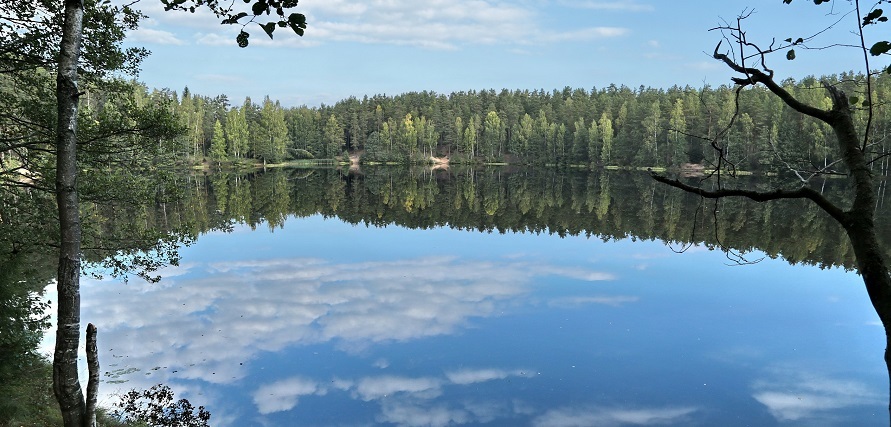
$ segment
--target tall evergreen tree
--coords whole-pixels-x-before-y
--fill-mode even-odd
[[[282,109],[278,102],[274,102],[267,96],[264,100],[262,108],[259,114],[259,122],[256,133],[253,150],[254,156],[262,160],[264,164],[268,162],[278,162],[283,159],[287,142],[288,133],[287,126],[284,119],[284,114]]]

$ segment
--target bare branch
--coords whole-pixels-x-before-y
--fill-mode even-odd
[[[764,192],[749,190],[720,188],[716,190],[706,190],[700,187],[691,186],[676,179],[671,179],[650,170],[651,177],[657,181],[682,190],[705,198],[716,199],[727,197],[744,197],[759,202],[786,199],[807,199],[812,201],[842,224],[846,223],[847,213],[816,191],[807,187],[801,187],[795,190],[776,189],[769,192]]]
[[[799,101],[787,91],[773,80],[772,76],[765,73],[759,69],[748,67],[744,67],[736,63],[725,54],[719,52],[721,42],[719,42],[714,51],[713,57],[721,61],[730,68],[735,71],[746,76],[746,78],[732,78],[735,84],[742,86],[754,85],[760,83],[766,86],[770,91],[776,95],[788,106],[801,113],[825,122],[831,125],[833,120],[828,111],[822,110],[803,103]]]
[[[861,149],[865,150],[869,142],[870,130],[873,119],[873,112],[872,103],[873,99],[872,90],[872,76],[869,72],[870,70],[868,49],[867,49],[863,30],[862,19],[859,1],[855,1],[855,9],[857,14],[858,24],[858,33],[864,59],[864,64],[867,71],[866,80],[866,94],[869,105],[867,122],[863,134],[863,141],[861,144]]]

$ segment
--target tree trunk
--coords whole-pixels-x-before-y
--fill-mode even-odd
[[[86,334],[86,354],[88,369],[88,379],[86,404],[84,418],[84,426],[96,426],[96,414],[98,390],[100,378],[100,368],[98,358],[97,333],[97,328],[91,323],[87,325]]]
[[[891,275],[875,231],[874,225],[871,217],[851,220],[845,227],[855,253],[859,272],[861,276],[872,304],[878,315],[884,327],[886,338],[886,346],[884,358],[889,375],[889,396],[891,396]],[[891,414],[891,402],[889,402],[889,414]]]
[[[56,168],[56,193],[60,232],[58,274],[57,278],[58,300],[57,331],[53,364],[53,389],[62,413],[65,427],[90,426],[93,417],[87,415],[87,407],[79,381],[77,364],[80,324],[80,303],[79,282],[81,262],[81,228],[77,187],[77,166],[76,162],[78,101],[80,94],[78,83],[78,66],[81,50],[83,30],[84,5],[82,0],[65,0],[65,10],[62,37],[58,59],[56,96],[58,112],[56,134],[57,163]]]
[[[889,374],[889,395],[891,395],[891,272],[875,227],[875,206],[877,197],[874,176],[871,170],[871,163],[867,160],[864,149],[855,127],[851,109],[847,96],[835,87],[825,85],[833,101],[833,108],[829,112],[829,123],[835,132],[840,153],[849,170],[853,182],[854,200],[851,207],[840,220],[850,240],[855,253],[858,271],[861,276],[872,304],[884,327],[886,336],[886,347],[884,357]],[[889,403],[889,414],[891,414],[891,403]]]

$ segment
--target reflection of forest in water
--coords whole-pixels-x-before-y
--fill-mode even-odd
[[[742,199],[707,201],[657,183],[644,173],[613,171],[598,172],[503,168],[436,170],[378,167],[355,172],[326,169],[273,170],[249,175],[218,174],[190,176],[183,204],[153,213],[153,220],[175,227],[187,223],[195,233],[227,227],[231,222],[246,223],[254,227],[266,222],[271,229],[281,226],[288,215],[305,216],[317,214],[336,216],[349,223],[379,226],[391,224],[412,228],[448,227],[489,232],[527,232],[593,236],[604,240],[630,238],[671,242],[677,250],[691,242],[717,246],[721,245],[740,251],[761,250],[769,256],[815,265],[853,267],[853,254],[842,229],[814,205],[803,200],[757,203]],[[744,185],[772,188],[767,178],[746,177]],[[891,237],[886,211],[878,206],[879,226]],[[842,194],[841,182],[828,181],[822,185],[825,192]]]
[[[525,232],[588,236],[607,240],[627,238],[670,242],[676,250],[692,242],[744,252],[755,250],[796,263],[853,268],[853,253],[841,228],[812,204],[802,199],[760,203],[734,197],[718,201],[704,200],[655,182],[646,173],[501,167],[436,170],[393,167],[366,167],[360,172],[331,169],[277,169],[247,174],[221,173],[180,176],[169,187],[159,191],[154,204],[88,204],[85,208],[85,258],[94,262],[113,254],[125,254],[149,247],[156,235],[169,235],[172,243],[213,230],[227,230],[234,224],[279,228],[289,215],[304,217],[318,214],[337,217],[349,223],[375,226],[394,225],[411,228],[447,227],[484,232]],[[22,284],[16,288],[41,289],[55,274],[52,244],[53,228],[27,219],[2,223],[2,279]],[[880,197],[877,213],[880,235],[891,237],[891,221]],[[843,182],[830,180],[822,185],[826,194],[844,196]],[[772,188],[766,178],[745,177],[743,185]],[[15,239],[31,241],[28,245],[17,244]]]

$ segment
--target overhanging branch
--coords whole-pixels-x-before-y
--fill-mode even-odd
[[[698,195],[704,198],[717,199],[727,197],[743,197],[759,202],[787,199],[807,199],[812,201],[842,225],[846,223],[847,213],[816,191],[807,187],[801,187],[795,190],[788,190],[778,189],[768,192],[740,189],[729,189],[723,188],[716,190],[708,190],[681,182],[677,179],[672,179],[654,172],[650,171],[652,178],[657,181],[682,190],[689,193]]]
[[[719,53],[721,42],[714,49],[713,57],[721,61],[730,68],[736,72],[745,75],[745,78],[737,77],[732,79],[735,84],[742,86],[752,85],[758,83],[764,84],[770,91],[776,95],[788,106],[801,113],[818,119],[832,125],[832,117],[828,111],[819,109],[801,102],[773,80],[772,76],[767,74],[760,69],[742,66],[734,61],[727,55],[723,53]]]

